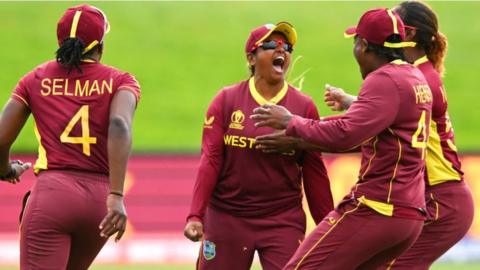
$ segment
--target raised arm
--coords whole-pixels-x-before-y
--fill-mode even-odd
[[[220,172],[223,165],[224,151],[224,147],[223,136],[225,132],[223,117],[224,92],[222,90],[215,98],[209,108],[205,117],[202,138],[202,145],[200,165],[196,177],[191,204],[190,212],[187,218],[187,223],[184,230],[184,235],[189,239],[193,241],[199,241],[203,236],[203,218],[207,207],[214,189],[217,183]]]

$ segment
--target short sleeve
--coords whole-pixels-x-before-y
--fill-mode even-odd
[[[11,97],[11,98],[20,102],[24,104],[28,107],[30,107],[30,99],[29,88],[28,86],[33,76],[33,72],[30,72],[20,79],[19,81],[13,90]]]
[[[121,77],[120,82],[118,86],[117,91],[120,90],[125,90],[130,91],[135,95],[137,104],[138,104],[139,101],[141,96],[141,92],[139,83],[134,76],[128,73],[123,73]]]

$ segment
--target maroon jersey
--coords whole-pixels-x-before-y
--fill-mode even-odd
[[[250,119],[253,109],[268,102],[281,104],[293,112],[307,118],[318,119],[318,113],[312,100],[291,86],[286,83],[278,95],[271,100],[267,101],[256,91],[253,78],[225,88],[215,97],[208,110],[204,124],[200,165],[196,179],[190,213],[188,219],[202,220],[207,205],[232,214],[236,216],[250,216],[259,217],[278,213],[301,204],[302,196],[302,176],[305,191],[313,217],[317,223],[334,207],[327,174],[320,153],[296,152],[280,154],[266,154],[259,150],[255,149],[254,142],[256,136],[272,133],[275,130],[264,127],[255,127],[254,122]]]
[[[12,98],[24,103],[30,109],[35,120],[35,133],[39,142],[39,155],[34,167],[36,174],[41,170],[58,169],[74,169],[105,174],[109,174],[107,147],[110,105],[112,99],[119,89],[128,90],[134,93],[138,101],[140,94],[140,87],[134,77],[129,74],[116,69],[93,61],[81,63],[82,73],[74,69],[69,75],[66,68],[55,61],[49,61],[37,67],[21,79],[14,90]]]
[[[432,117],[430,124],[430,134],[427,145],[426,166],[425,180],[428,186],[432,186],[449,181],[463,181],[463,174],[454,139],[454,132],[447,111],[448,104],[445,89],[438,73],[431,62],[430,63],[426,56],[419,59],[414,63],[423,73],[428,83],[433,95]]]
[[[418,211],[410,209],[425,208],[423,175],[424,171],[424,159],[432,102],[432,95],[427,83],[421,72],[413,66],[400,61],[395,61],[381,67],[368,75],[362,85],[358,98],[344,115],[337,119],[329,121],[319,121],[309,120],[294,116],[287,129],[287,134],[301,137],[307,141],[328,149],[336,151],[351,149],[361,145],[362,158],[358,181],[346,199],[357,199],[381,214],[389,216],[398,216],[420,218]]]

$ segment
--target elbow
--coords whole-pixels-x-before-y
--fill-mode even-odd
[[[130,125],[124,118],[116,116],[114,116],[110,118],[109,127],[109,137],[113,137],[117,138],[121,137],[126,138],[130,138],[130,136],[131,130]]]

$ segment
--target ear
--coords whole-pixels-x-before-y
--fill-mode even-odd
[[[247,55],[247,59],[249,66],[254,66],[256,63],[256,55],[252,53],[248,53]]]
[[[414,39],[416,35],[416,29],[414,28],[412,29],[406,29],[405,34],[406,34],[405,39],[405,41],[414,41]]]
[[[368,41],[366,39],[362,38],[359,40],[360,50],[365,53],[366,51],[367,53],[368,45]]]

